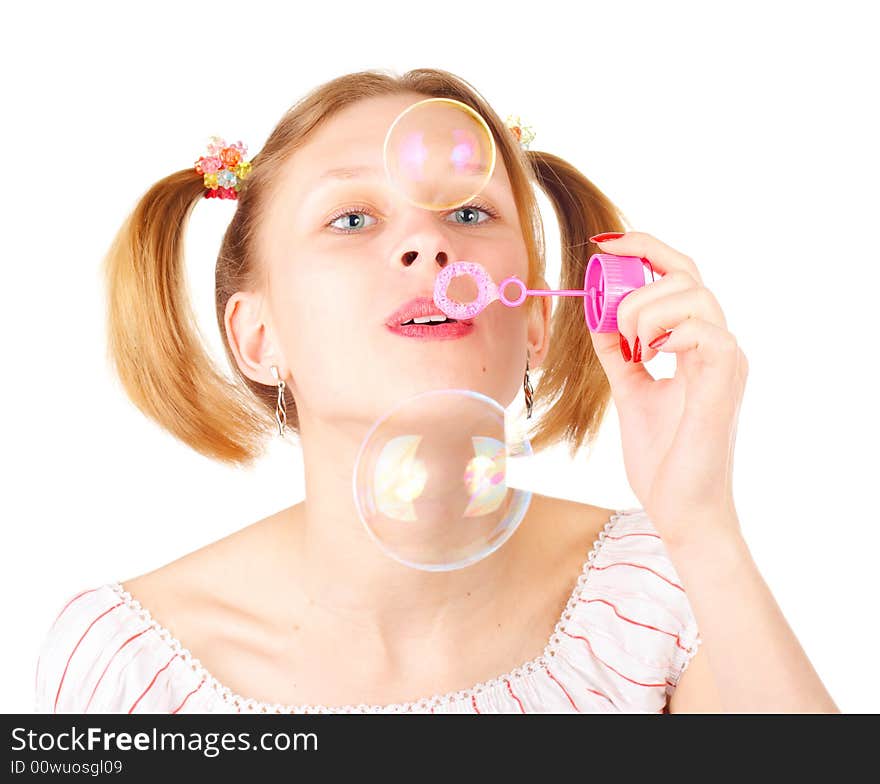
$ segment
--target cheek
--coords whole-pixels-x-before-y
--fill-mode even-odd
[[[521,353],[525,356],[527,332],[528,326],[525,304],[517,307],[508,307],[499,301],[495,301],[482,313],[482,327],[485,341],[494,365],[500,362],[505,364]]]
[[[305,361],[311,363],[337,363],[341,350],[350,355],[350,346],[363,340],[369,319],[376,321],[378,312],[376,303],[371,304],[365,288],[366,283],[348,269],[323,270],[317,268],[310,270],[297,270],[280,279],[272,281],[271,302],[274,322],[290,362]]]
[[[516,276],[527,286],[529,285],[529,271],[528,256],[522,238],[516,237],[504,242],[499,242],[493,246],[487,258],[483,263],[496,285],[500,285],[502,281],[509,277]],[[509,299],[516,299],[519,295],[519,289],[513,285],[509,285],[504,292]]]

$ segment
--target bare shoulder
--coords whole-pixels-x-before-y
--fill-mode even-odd
[[[580,537],[592,541],[591,537],[595,538],[616,512],[615,509],[602,507],[568,499],[533,493],[533,503],[538,504],[540,516],[544,519],[544,525],[550,525],[562,532],[567,532],[576,538]]]
[[[123,581],[122,586],[161,624],[173,632],[185,631],[186,642],[197,643],[212,636],[218,624],[236,615],[236,622],[240,621],[242,599],[250,595],[242,586],[252,585],[253,574],[261,569],[261,553],[275,549],[270,540],[278,528],[277,523],[282,510],[151,571]]]
[[[532,504],[535,510],[533,522],[527,535],[529,552],[533,553],[544,551],[548,562],[563,573],[571,573],[584,559],[604,527],[617,510],[572,500],[533,493]]]

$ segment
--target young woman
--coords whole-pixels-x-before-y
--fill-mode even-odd
[[[286,113],[253,160],[216,265],[216,315],[237,383],[231,385],[200,344],[184,286],[183,234],[189,213],[206,193],[202,174],[189,168],[152,185],[121,230],[107,259],[110,352],[128,395],[148,415],[202,454],[241,465],[255,460],[283,412],[304,453],[305,500],[145,575],[76,591],[64,604],[44,640],[35,676],[38,712],[537,712],[838,711],[759,575],[741,532],[731,492],[733,446],[748,364],[692,259],[643,232],[624,233],[621,213],[584,175],[555,155],[525,150],[476,89],[447,72],[423,68],[398,77],[375,71],[346,75],[315,90]],[[643,507],[620,511],[535,494],[516,533],[494,554],[464,569],[431,573],[406,567],[383,554],[363,529],[350,491],[355,458],[366,428],[399,402],[427,389],[466,387],[510,405],[530,367],[543,370],[533,403],[547,404],[530,439],[535,451],[564,439],[575,450],[595,437],[612,397],[620,419],[627,476]],[[662,277],[627,296],[618,313],[620,334],[589,333],[577,298],[560,298],[552,317],[549,297],[533,297],[526,308],[487,308],[457,340],[416,341],[389,330],[388,316],[413,297],[430,294],[437,272],[457,259],[479,259],[496,280],[516,273],[532,288],[546,287],[542,231],[534,185],[549,196],[561,225],[562,289],[582,286],[586,261],[596,251],[647,258]],[[467,205],[437,213],[410,205],[388,186],[381,166],[384,134],[401,111],[426,97],[451,97],[477,110],[496,136],[497,164],[488,186]],[[660,350],[677,354],[676,378],[655,381],[642,365]]]

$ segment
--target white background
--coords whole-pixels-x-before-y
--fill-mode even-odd
[[[868,3],[576,3],[545,0],[540,3],[151,3],[149,8],[117,3],[15,4],[2,51],[6,116],[3,125],[3,358],[4,468],[0,573],[4,632],[0,711],[30,711],[38,645],[65,600],[84,588],[149,571],[303,498],[297,448],[276,442],[269,456],[251,471],[236,471],[200,457],[143,417],[125,397],[105,362],[104,303],[98,266],[114,233],[141,194],[157,179],[193,164],[211,134],[245,141],[254,155],[284,111],[312,86],[362,68],[442,67],[473,83],[502,116],[518,114],[538,132],[532,147],[572,161],[618,204],[634,224],[693,257],[751,363],[737,440],[735,492],[743,530],[762,573],[818,672],[844,713],[880,710],[877,664],[878,436],[877,391],[878,193],[877,46]],[[572,462],[562,448],[533,458],[532,490],[611,507],[638,506],[624,474],[614,409],[594,450]],[[215,353],[220,351],[212,300],[214,257],[235,202],[200,202],[187,234],[187,262],[199,319]],[[542,196],[550,242],[549,281],[556,286],[559,262],[555,218]]]

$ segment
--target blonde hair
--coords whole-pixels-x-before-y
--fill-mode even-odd
[[[311,132],[343,108],[367,97],[412,93],[457,99],[474,109],[487,121],[508,171],[529,258],[528,286],[535,289],[545,270],[544,234],[533,183],[546,193],[558,219],[561,235],[561,289],[582,288],[587,259],[599,249],[587,239],[599,231],[625,231],[623,215],[589,179],[566,161],[549,153],[524,150],[497,114],[472,86],[447,71],[417,68],[399,76],[375,70],[343,75],[313,90],[287,111],[252,161],[253,169],[242,185],[234,216],[224,235],[215,270],[216,315],[227,357],[238,382],[230,381],[211,359],[198,329],[187,291],[182,240],[191,210],[204,196],[203,177],[190,167],[158,180],[141,198],[116,235],[103,263],[108,303],[107,326],[109,359],[130,399],[145,414],[203,455],[233,464],[246,465],[261,455],[275,430],[276,387],[256,383],[241,372],[230,349],[224,325],[226,302],[235,291],[259,289],[263,274],[258,267],[256,237],[281,164],[306,142]],[[585,325],[581,298],[559,297],[552,319],[550,347],[534,392],[535,410],[548,406],[528,435],[535,453],[563,439],[569,442],[571,454],[595,439],[610,400],[610,388]],[[296,403],[286,388],[287,426],[297,434],[299,422]],[[531,297],[529,307],[539,306],[539,298]]]

